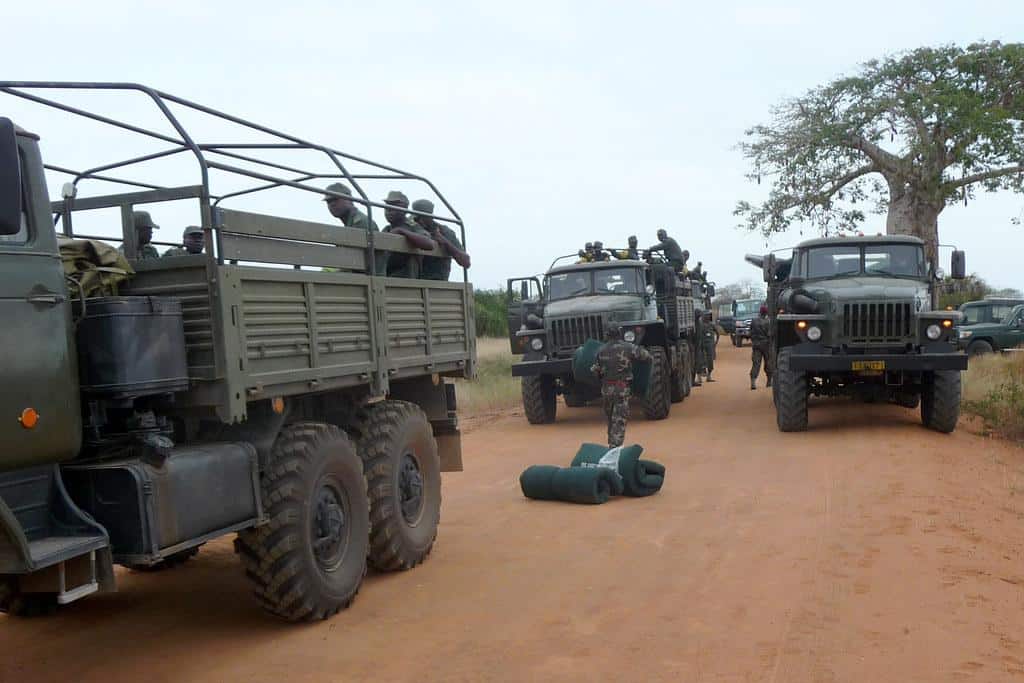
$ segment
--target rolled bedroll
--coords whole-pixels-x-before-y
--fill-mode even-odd
[[[596,387],[600,385],[600,381],[591,371],[591,367],[596,360],[597,354],[605,344],[599,340],[590,339],[574,352],[572,365],[573,377],[576,382]],[[639,361],[634,363],[633,370],[633,380],[631,386],[631,391],[634,396],[643,397],[649,392],[651,365],[649,361]]]
[[[643,451],[640,445],[633,445],[612,449],[600,444],[584,443],[572,461],[572,467],[589,467],[597,469],[605,469],[614,468],[623,479],[624,495],[634,497],[640,497],[652,495],[660,490],[664,482],[665,468],[662,464],[639,458]]]
[[[520,483],[523,494],[528,498],[540,500],[552,500],[584,504],[601,504],[607,502],[609,498],[623,493],[623,482],[621,477],[611,469],[592,467],[573,467],[565,468],[543,465],[536,465],[527,468],[520,476]]]

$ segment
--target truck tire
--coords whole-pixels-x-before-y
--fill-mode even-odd
[[[986,354],[990,354],[994,352],[992,344],[984,340],[977,340],[970,344],[967,349],[967,355],[971,357],[978,356]]]
[[[441,502],[441,473],[436,441],[428,417],[418,405],[404,401],[386,400],[371,407],[368,412],[359,449],[367,481],[370,507],[370,536],[369,563],[376,569],[383,571],[407,570],[413,568],[429,555],[437,534]]]
[[[129,564],[124,566],[134,571],[143,572],[156,572],[174,568],[183,564],[198,554],[200,546],[195,547],[173,554],[156,563],[151,565],[137,564]]]
[[[667,356],[664,349],[660,347],[648,347],[652,357],[649,391],[642,401],[644,414],[647,419],[654,420],[661,420],[668,416],[671,404],[671,372]]]
[[[737,347],[742,347],[743,343],[741,342],[743,342],[742,338],[736,335],[732,335],[732,341],[734,346]]]
[[[777,365],[773,378],[773,387],[778,429],[783,432],[806,431],[808,424],[807,406],[808,402],[808,389],[806,373],[790,370],[791,349],[786,348],[780,351],[777,358]]]
[[[557,408],[557,399],[555,388],[554,377],[549,375],[540,375],[536,376],[523,377],[521,387],[523,407],[529,424],[548,424],[555,421]]]
[[[240,532],[235,544],[247,576],[254,585],[254,592],[264,609],[288,621],[310,621],[326,619],[352,603],[365,576],[370,524],[366,482],[362,464],[348,436],[335,426],[319,423],[294,423],[283,428],[274,444],[269,465],[262,474],[263,504],[269,523]]]
[[[678,352],[679,358],[679,362],[671,377],[671,401],[674,403],[682,402],[690,393],[690,387],[689,350],[686,342],[682,342]]]
[[[959,371],[953,370],[935,371],[926,376],[921,397],[921,414],[922,422],[927,428],[944,433],[952,433],[955,429],[959,418],[961,399],[961,376]]]

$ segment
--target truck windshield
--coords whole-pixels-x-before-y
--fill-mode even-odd
[[[805,278],[823,278],[854,275],[868,275],[922,278],[926,275],[923,249],[919,246],[911,244],[878,244],[864,246],[850,245],[819,247],[808,249],[799,257],[798,274]]]
[[[976,305],[972,306],[962,306],[960,310],[964,314],[964,318],[962,324],[968,325],[983,322],[985,317],[984,314],[986,307],[981,305]]]
[[[759,310],[760,305],[760,301],[737,301],[735,317],[738,319],[743,319],[755,317]]]
[[[548,280],[548,296],[551,301],[564,299],[591,293],[592,281],[592,273],[588,271],[573,271],[549,275]]]
[[[594,272],[594,291],[598,294],[630,294],[635,295],[641,293],[640,282],[637,270],[633,268],[617,268],[615,269],[602,269]]]

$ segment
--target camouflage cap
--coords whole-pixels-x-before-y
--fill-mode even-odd
[[[431,201],[424,199],[418,199],[413,202],[411,208],[412,210],[432,214],[434,210],[434,205]]]
[[[409,198],[400,191],[393,190],[389,192],[387,196],[384,200],[385,203],[408,208],[409,206]]]
[[[349,196],[352,196],[352,192],[350,188],[341,183],[335,183],[328,185],[325,189],[326,191]],[[324,201],[329,201],[336,198],[334,196],[325,194]]]
[[[197,234],[202,235],[203,233],[203,227],[195,225],[191,225],[184,228],[183,235]]]
[[[144,228],[148,227],[154,230],[159,229],[159,226],[154,223],[149,212],[143,211],[133,211],[133,222],[136,229]]]

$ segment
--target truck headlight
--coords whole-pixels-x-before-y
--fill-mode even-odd
[[[926,336],[931,340],[938,340],[942,332],[940,326],[936,324],[930,324],[926,329]]]
[[[817,325],[812,325],[807,328],[806,335],[809,340],[813,342],[816,342],[820,340],[822,336],[822,330]]]
[[[535,351],[540,351],[544,348],[544,343],[543,339],[539,337],[536,337],[531,340],[530,345],[531,349]]]
[[[627,330],[623,335],[623,339],[627,342],[632,343],[636,341],[636,333],[632,330]]]
[[[959,332],[959,339],[965,339],[970,337],[974,334],[972,330],[961,329]]]

